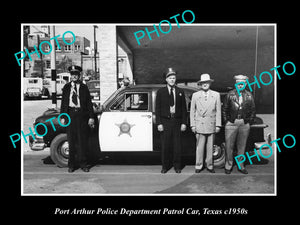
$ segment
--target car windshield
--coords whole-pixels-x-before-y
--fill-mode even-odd
[[[31,79],[27,82],[32,84],[36,84],[40,81],[37,79]]]
[[[126,87],[122,87],[118,89],[103,103],[103,107],[106,108],[106,106],[114,97],[115,99],[115,95],[116,97],[122,90],[126,89]]]

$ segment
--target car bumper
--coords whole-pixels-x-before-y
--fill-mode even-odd
[[[38,97],[42,95],[42,93],[40,92],[27,92],[25,95],[25,96],[30,97]]]
[[[43,138],[38,136],[35,133],[34,135],[35,139],[34,140],[32,136],[29,136],[29,147],[32,149],[30,150],[38,151],[42,150],[46,147],[46,143],[45,145]]]
[[[258,142],[254,143],[254,146],[256,150],[263,149],[269,149],[268,144],[269,146],[273,145],[271,144],[272,138],[271,140],[271,135],[269,132],[267,135],[267,141],[263,142]]]
[[[269,126],[266,124],[253,124],[249,126],[252,128],[266,128]]]

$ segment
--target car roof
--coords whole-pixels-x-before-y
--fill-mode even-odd
[[[142,89],[158,89],[166,86],[166,84],[141,84],[133,85],[134,84],[130,85],[124,88],[124,90],[128,90],[129,89],[133,90]],[[198,91],[198,89],[193,87],[186,86],[180,85],[177,86],[183,89],[194,91]]]
[[[131,84],[130,86],[124,87],[118,89],[119,92],[125,90],[140,91],[149,89],[152,90],[157,91],[158,89],[166,86],[166,84],[139,84],[135,85]],[[217,88],[212,88],[212,90],[219,92],[222,96],[226,94],[227,94],[228,91],[234,89],[230,87],[215,87]],[[179,83],[178,87],[183,89],[185,91],[192,92],[196,92],[200,90],[198,87],[193,87],[180,84]]]
[[[106,104],[109,102],[116,96],[120,93],[123,92],[130,91],[134,92],[135,91],[146,91],[146,90],[155,92],[159,89],[166,86],[166,84],[135,84],[137,85],[132,84],[131,85],[125,86],[118,89],[104,101],[103,105],[106,107]],[[178,86],[186,91],[187,90],[193,92],[198,91],[198,89],[196,88],[185,86],[180,85]]]

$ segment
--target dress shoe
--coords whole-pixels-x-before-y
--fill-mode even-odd
[[[195,173],[200,173],[202,170],[203,169],[195,169]]]
[[[245,168],[243,169],[238,169],[239,172],[243,174],[248,174],[248,172]]]
[[[179,169],[175,169],[176,174],[177,173],[181,173],[181,170]]]
[[[167,173],[167,169],[162,169],[161,172],[163,174]]]
[[[85,167],[81,169],[83,170],[81,171],[85,172],[89,172],[90,171],[88,167]]]
[[[212,169],[207,168],[207,172],[208,171],[211,173],[215,173],[215,171],[212,167]]]
[[[231,170],[229,170],[225,169],[225,174],[231,174]]]
[[[71,173],[73,173],[75,170],[75,168],[68,168],[68,172]]]

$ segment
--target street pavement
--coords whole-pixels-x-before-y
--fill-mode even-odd
[[[263,164],[247,165],[247,169],[250,174],[245,175],[238,172],[235,167],[230,175],[226,175],[223,169],[215,169],[216,173],[212,174],[205,170],[198,174],[194,174],[194,165],[186,165],[180,174],[176,174],[172,168],[165,174],[160,173],[161,165],[103,165],[99,164],[91,168],[90,172],[86,173],[79,169],[72,173],[68,173],[67,168],[60,168],[52,164],[44,164],[44,160],[49,156],[49,151],[42,152],[34,152],[25,154],[23,161],[23,194],[31,194],[78,195],[93,194],[91,195],[137,194],[170,195],[168,194],[181,195],[200,194],[204,195],[243,194],[274,194],[274,160],[272,159],[267,161]]]

